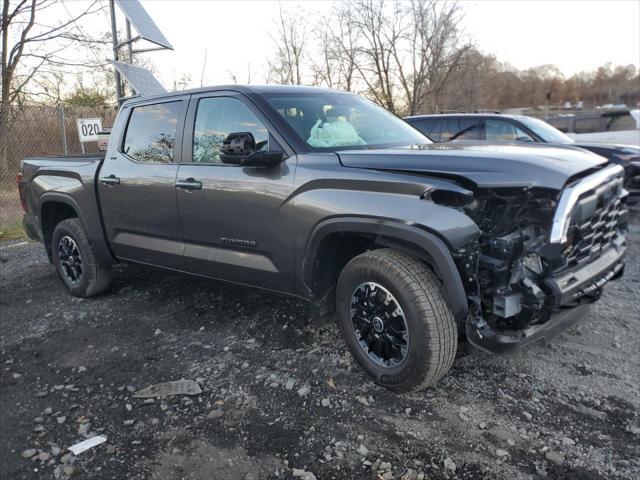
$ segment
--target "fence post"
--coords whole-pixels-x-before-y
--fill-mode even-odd
[[[68,150],[66,133],[66,129],[65,114],[64,107],[61,103],[60,106],[60,111],[62,130],[63,148],[65,156],[66,155],[68,155]]]

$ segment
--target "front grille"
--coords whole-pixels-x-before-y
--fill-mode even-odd
[[[564,268],[572,268],[592,261],[599,257],[601,253],[611,246],[619,235],[623,235],[626,229],[626,192],[623,188],[623,177],[617,176],[606,181],[595,188],[584,193],[580,196],[573,210],[567,236],[567,242],[563,250]]]

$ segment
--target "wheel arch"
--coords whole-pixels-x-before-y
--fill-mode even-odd
[[[301,281],[309,296],[316,298],[323,297],[330,290],[343,266],[353,257],[369,249],[380,248],[393,248],[404,252],[428,264],[442,282],[447,303],[457,321],[465,320],[468,310],[467,298],[460,275],[446,243],[434,233],[421,226],[407,224],[392,220],[363,217],[339,217],[323,221],[314,228],[307,244],[301,267]]]
[[[76,201],[68,195],[58,192],[47,192],[42,195],[39,202],[38,211],[40,228],[42,233],[42,240],[45,246],[46,251],[50,261],[52,260],[51,243],[53,232],[57,224],[64,220],[71,218],[78,218],[82,223],[86,232],[86,223],[82,217],[80,208]]]
[[[81,223],[83,228],[86,233],[92,250],[99,259],[106,263],[113,263],[114,259],[103,236],[101,231],[102,227],[100,224],[92,226],[85,217],[83,210],[77,200],[70,195],[62,192],[45,192],[40,196],[38,204],[38,224],[41,230],[41,237],[50,261],[51,261],[51,242],[53,231],[56,225],[62,221],[69,218],[78,218]],[[94,221],[100,222],[99,218]]]

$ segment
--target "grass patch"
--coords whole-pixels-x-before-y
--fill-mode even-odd
[[[0,241],[19,240],[29,240],[23,228],[21,221],[11,221],[0,224]]]

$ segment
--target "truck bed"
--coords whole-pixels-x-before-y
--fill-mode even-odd
[[[86,154],[24,158],[22,162],[22,176],[19,186],[26,212],[23,221],[25,230],[32,239],[38,239],[44,243],[50,253],[49,232],[41,220],[46,209],[58,210],[71,208],[82,222],[86,230],[94,241],[94,246],[103,253],[104,258],[112,258],[104,240],[96,182],[104,156],[103,152]]]

